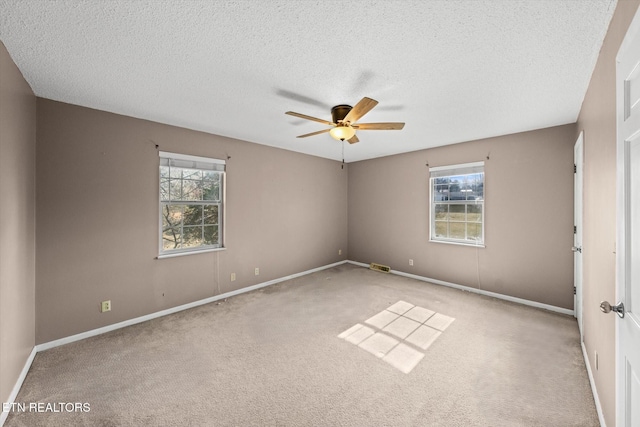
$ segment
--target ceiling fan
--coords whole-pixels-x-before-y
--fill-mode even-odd
[[[349,105],[340,105],[334,106],[331,110],[332,118],[333,122],[290,111],[286,112],[285,114],[322,123],[332,128],[297,136],[303,138],[329,132],[332,137],[341,141],[347,140],[351,144],[360,142],[356,134],[356,130],[399,130],[403,128],[406,123],[398,122],[374,123],[355,123],[362,117],[377,105],[378,101],[365,97],[353,107]]]

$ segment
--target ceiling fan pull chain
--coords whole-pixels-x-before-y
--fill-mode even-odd
[[[341,168],[344,169],[344,138],[341,142],[342,148],[342,164]]]

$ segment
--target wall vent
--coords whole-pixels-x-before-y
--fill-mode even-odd
[[[372,270],[380,271],[382,272],[389,273],[390,271],[390,267],[388,266],[383,265],[375,263],[371,263],[369,268]]]

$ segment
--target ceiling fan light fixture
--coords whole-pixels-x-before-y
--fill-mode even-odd
[[[338,125],[330,130],[330,134],[334,139],[342,141],[344,140],[348,140],[354,136],[356,132],[355,129],[350,126],[342,125]]]

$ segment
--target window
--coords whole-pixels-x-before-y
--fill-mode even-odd
[[[484,162],[430,168],[431,209],[430,240],[433,241],[480,245],[484,244]]]
[[[223,247],[223,230],[225,174],[225,162],[226,161],[164,152],[160,152],[160,255],[183,254],[211,250]]]

